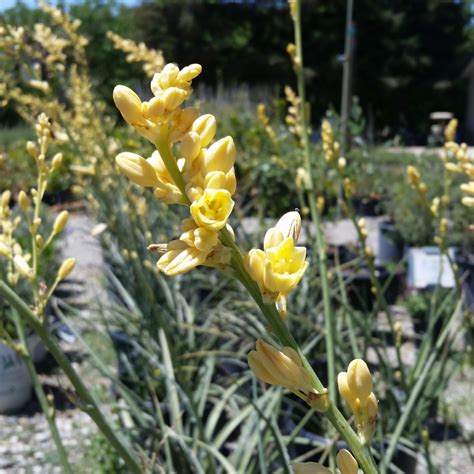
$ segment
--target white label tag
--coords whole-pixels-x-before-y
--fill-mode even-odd
[[[455,285],[454,275],[447,256],[445,255],[441,256],[439,248],[430,246],[419,248],[410,248],[408,255],[408,271],[407,282],[409,287],[420,288],[424,288],[440,284],[443,288],[453,288]],[[450,248],[448,251],[451,259],[454,260],[455,248]]]

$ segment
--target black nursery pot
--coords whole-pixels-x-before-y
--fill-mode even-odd
[[[380,207],[380,200],[375,198],[367,197],[356,197],[352,198],[351,202],[356,214],[363,217],[374,217],[378,216],[382,214]]]
[[[385,264],[391,262],[398,263],[403,258],[404,248],[403,240],[396,228],[394,223],[389,221],[384,221],[379,223],[379,254],[377,257],[378,264]]]
[[[372,286],[369,271],[366,267],[355,271],[349,270],[343,273],[344,279],[348,279],[347,289],[348,303],[355,309],[361,311],[372,311],[376,299],[371,290]],[[378,280],[383,288],[389,278],[392,278],[384,294],[385,299],[389,305],[395,303],[401,290],[402,284],[400,275],[396,274],[392,276],[389,272],[382,267],[377,267],[378,276]]]
[[[457,253],[455,260],[458,267],[460,276],[463,277],[463,288],[465,295],[465,300],[467,308],[474,312],[474,255],[470,254],[464,255],[466,254]]]
[[[400,449],[397,449],[394,455],[392,460],[393,464],[399,468],[404,474],[415,474],[417,466],[417,458],[404,451]]]

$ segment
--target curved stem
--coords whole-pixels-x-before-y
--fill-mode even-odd
[[[42,410],[45,416],[54,442],[56,446],[61,464],[66,474],[72,474],[73,472],[68,460],[67,454],[65,449],[55,420],[54,407],[50,406],[38,376],[36,369],[32,360],[25,333],[24,322],[15,310],[14,315],[15,323],[19,338],[22,345],[22,350],[21,355],[26,365],[33,384],[34,389]]]
[[[49,350],[74,387],[83,406],[81,408],[90,416],[101,431],[120,456],[125,462],[131,472],[139,474],[143,472],[135,454],[131,452],[131,449],[117,432],[117,428],[112,426],[100,409],[95,399],[84,384],[57,342],[47,329],[43,326],[39,320],[31,310],[11,288],[4,282],[0,280],[0,294],[12,307],[16,309],[21,317],[25,319],[38,335]]]

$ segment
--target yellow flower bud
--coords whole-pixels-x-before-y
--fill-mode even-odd
[[[234,202],[229,191],[222,189],[206,189],[200,198],[192,203],[190,207],[191,215],[198,226],[211,230],[220,230],[225,226],[234,206]]]
[[[346,166],[347,163],[345,158],[344,157],[340,157],[338,160],[338,166],[339,170],[343,170]]]
[[[33,276],[33,272],[31,268],[23,257],[19,255],[15,255],[13,262],[15,267],[20,274],[24,277],[30,280]]]
[[[201,150],[201,140],[200,136],[197,132],[191,131],[185,135],[181,141],[181,155],[187,160],[191,161],[195,159],[199,154]]]
[[[446,163],[446,165],[445,166],[448,171],[455,172],[462,172],[462,168],[458,165],[454,163]]]
[[[427,190],[426,184],[422,182],[418,185],[418,191],[422,194],[426,194]]]
[[[41,224],[42,221],[41,218],[37,218],[35,219],[34,219],[31,225],[31,227],[30,229],[32,234],[36,234],[38,229]]]
[[[204,167],[206,173],[213,171],[220,171],[227,173],[232,167],[234,165],[236,150],[232,137],[228,136],[219,140],[209,147],[206,151],[204,159]]]
[[[11,251],[9,246],[4,242],[0,241],[0,257],[8,257],[11,255]]]
[[[136,93],[128,87],[121,85],[119,85],[114,88],[113,95],[113,99],[117,108],[118,108],[125,121],[131,125],[147,126],[147,124],[145,119],[142,114],[142,102]]]
[[[359,467],[357,461],[349,451],[345,449],[341,449],[338,453],[336,457],[336,462],[341,474],[357,474]]]
[[[58,271],[58,277],[57,275],[58,280],[62,280],[67,278],[73,270],[76,264],[76,260],[73,258],[67,258],[61,265]]]
[[[26,149],[29,154],[34,158],[36,158],[38,155],[38,151],[36,146],[34,142],[30,141],[29,140],[26,144]]]
[[[474,183],[472,180],[471,182],[462,184],[460,186],[461,191],[462,191],[468,194],[474,195]]]
[[[157,174],[153,166],[145,159],[138,154],[127,152],[123,152],[116,156],[116,162],[122,174],[123,174],[133,182],[141,186],[150,187],[158,186],[160,182],[158,179]]]
[[[62,211],[56,218],[53,227],[53,235],[57,235],[62,232],[67,223],[69,218],[69,214],[68,211]]]
[[[37,248],[37,249],[42,250],[44,246],[44,240],[42,236],[38,234],[35,238],[35,244]]]
[[[310,462],[301,463],[297,462],[292,462],[291,465],[293,469],[294,474],[331,474],[331,471],[320,463]]]
[[[53,157],[52,162],[52,169],[55,171],[59,169],[62,163],[63,159],[63,155],[62,153],[58,153]]]
[[[148,102],[142,103],[141,111],[144,116],[149,119],[156,122],[159,121],[165,112],[165,106],[162,97],[154,97]]]
[[[285,214],[280,218],[275,227],[277,229],[281,232],[284,238],[291,237],[296,243],[299,237],[301,229],[301,217],[298,211],[292,211]]]
[[[19,204],[21,209],[25,212],[26,212],[29,206],[29,199],[26,193],[22,190],[19,194],[18,199]]]
[[[356,411],[357,407],[357,396],[353,393],[349,387],[347,380],[347,372],[339,372],[337,379],[338,389],[341,396],[350,408],[352,412]]]
[[[420,180],[420,175],[415,166],[409,165],[407,168],[407,177],[410,184],[414,186],[419,184]]]
[[[201,147],[206,147],[210,144],[214,137],[216,132],[216,120],[214,116],[210,114],[206,114],[199,117],[193,122],[192,126],[192,130],[199,134],[201,138]]]
[[[186,91],[176,87],[170,87],[165,90],[162,95],[163,101],[164,106],[166,110],[173,110],[180,106],[183,103],[187,96]]]
[[[1,206],[5,208],[9,206],[10,201],[11,197],[11,193],[8,189],[1,194],[1,198],[0,200]]]
[[[347,382],[351,391],[356,394],[359,399],[364,400],[369,396],[373,388],[372,377],[368,368],[367,364],[361,359],[355,359],[349,364],[347,372]]]
[[[192,64],[186,67],[184,67],[178,74],[176,79],[180,81],[183,80],[188,82],[193,80],[196,77],[202,72],[202,66],[199,64]]]
[[[463,197],[462,200],[462,204],[465,206],[472,208],[474,208],[474,197]]]
[[[277,385],[282,385],[304,400],[314,408],[319,411],[324,411],[328,408],[327,401],[327,391],[320,393],[315,390],[311,384],[309,375],[307,371],[302,365],[301,359],[295,350],[290,347],[284,347],[283,351],[278,350],[262,340],[256,341],[256,350],[252,351],[248,354],[248,362],[251,369],[258,378],[267,383]]]

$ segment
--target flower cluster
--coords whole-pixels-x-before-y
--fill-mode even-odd
[[[265,104],[261,103],[259,103],[257,107],[257,117],[260,122],[264,128],[265,131],[272,142],[276,144],[277,140],[276,134],[274,130],[271,125],[270,120],[267,114]]]
[[[182,108],[182,104],[192,94],[191,84],[193,79],[201,73],[201,66],[196,63],[180,70],[175,64],[167,64],[160,73],[155,74],[151,82],[152,98],[144,103],[131,89],[124,86],[116,86],[113,95],[115,103],[125,120],[157,147],[156,151],[147,159],[132,153],[122,152],[115,159],[122,173],[135,183],[145,187],[152,187],[157,198],[168,204],[183,204],[189,206],[191,217],[183,220],[181,237],[166,244],[150,245],[150,249],[165,254],[158,260],[158,268],[169,276],[186,272],[198,265],[223,266],[229,262],[231,252],[220,243],[218,232],[227,227],[227,222],[234,206],[232,196],[236,189],[234,164],[236,151],[233,139],[229,136],[213,142],[216,130],[216,118],[210,114],[199,116],[195,108]],[[179,142],[180,157],[176,160],[170,148],[174,142]]]
[[[288,112],[285,120],[288,126],[289,131],[302,143],[302,139],[304,131],[303,127],[301,123],[300,108],[300,104],[301,100],[299,96],[297,96],[293,89],[287,85],[284,89],[286,99],[289,105],[288,108]]]
[[[20,191],[17,198],[19,207],[28,226],[32,244],[31,251],[25,252],[19,242],[15,237],[15,233],[22,220],[21,216],[14,217],[10,205],[11,193],[7,190],[1,195],[0,206],[0,257],[7,258],[7,280],[12,284],[16,284],[20,277],[31,283],[35,297],[34,308],[36,313],[41,319],[46,304],[59,282],[67,277],[73,271],[76,261],[72,258],[66,259],[62,264],[52,284],[48,288],[44,282],[40,282],[38,278],[38,258],[58,235],[64,230],[69,218],[69,214],[66,210],[59,213],[55,220],[52,228],[46,238],[42,232],[42,220],[40,216],[40,206],[47,187],[50,174],[58,170],[61,166],[63,157],[61,153],[57,153],[48,161],[47,156],[47,151],[52,138],[52,128],[50,120],[45,114],[41,114],[37,120],[36,128],[37,138],[36,142],[28,141],[26,145],[27,152],[35,161],[38,177],[38,186],[30,191],[30,198],[24,190]]]
[[[351,410],[354,415],[356,425],[361,442],[365,445],[369,444],[374,434],[378,411],[378,403],[376,397],[372,391],[373,385],[372,377],[366,363],[360,359],[355,359],[349,365],[347,371],[339,373],[337,380],[339,391],[341,395]]]
[[[24,253],[22,248],[15,238],[15,232],[21,222],[20,216],[13,217],[10,204],[11,200],[11,192],[7,190],[1,194],[0,201],[0,257],[5,257],[9,259],[6,266],[7,274],[7,281],[12,284],[16,283],[21,275],[20,270],[27,268],[23,274],[30,275],[29,266],[27,262],[31,259],[31,253]],[[22,265],[24,261],[26,265]]]
[[[454,142],[447,142],[445,145],[446,158],[447,157],[445,166],[447,170],[451,172],[464,174],[469,180],[468,182],[460,185],[461,191],[466,194],[462,199],[462,204],[467,207],[474,208],[474,158],[468,154],[468,148],[466,143],[458,144]]]
[[[295,287],[301,279],[308,265],[306,258],[306,247],[296,247],[301,228],[301,219],[298,212],[294,211],[285,214],[277,223],[275,227],[271,228],[266,232],[264,240],[264,249],[251,249],[245,259],[245,263],[247,271],[258,285],[263,297],[271,301],[276,301],[277,308],[282,316],[286,315],[286,297]]]
[[[445,128],[444,133],[446,142],[454,142],[455,140],[458,123],[458,119],[452,118],[449,122]]]
[[[411,187],[416,191],[422,196],[426,194],[427,190],[426,184],[421,180],[421,176],[417,168],[412,165],[408,165],[406,172],[408,181]]]
[[[252,351],[248,354],[248,362],[251,369],[254,373],[256,377],[268,384],[283,386],[302,399],[317,411],[323,412],[327,410],[328,406],[328,398],[327,391],[320,393],[315,390],[311,383],[309,374],[302,364],[301,359],[296,351],[290,347],[284,347],[282,351],[278,350],[262,340],[256,341],[256,350]]]
[[[330,122],[326,119],[322,121],[321,132],[321,136],[324,156],[326,163],[330,164],[334,164],[339,158],[340,146],[338,142],[334,140],[334,136],[333,129]]]
[[[161,50],[155,50],[146,46],[144,42],[137,43],[132,40],[124,38],[110,31],[107,33],[107,37],[113,42],[114,48],[127,53],[126,60],[129,63],[143,63],[143,70],[148,77],[152,77],[157,71],[161,71],[165,64],[163,54]]]

